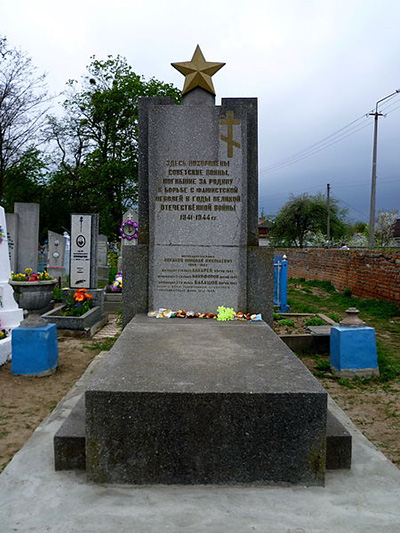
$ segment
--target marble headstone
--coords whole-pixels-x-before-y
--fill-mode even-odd
[[[40,206],[36,203],[14,203],[14,213],[18,215],[17,259],[17,266],[16,271],[21,272],[27,268],[31,268],[36,272],[38,268],[38,255],[39,233],[39,218]]]
[[[71,240],[70,263],[70,288],[82,288],[93,289],[97,288],[97,246],[98,238],[99,214],[71,214]]]
[[[198,88],[183,96],[182,105],[175,105],[167,98],[142,98],[139,104],[140,130],[139,171],[139,246],[125,255],[124,267],[127,314],[126,321],[136,313],[160,308],[183,309],[199,312],[214,312],[222,305],[248,312],[261,312],[268,322],[272,314],[272,259],[270,250],[258,247],[257,215],[258,207],[257,134],[257,98],[223,98],[220,106],[216,106],[214,96]],[[131,273],[125,272],[127,266],[133,269]],[[131,298],[136,300],[129,309]],[[148,293],[142,290],[148,286]]]
[[[65,257],[65,241],[64,236],[55,232],[48,231],[48,253],[47,270],[50,275],[56,279],[60,278],[63,285],[65,284],[66,280],[66,272],[64,267]]]
[[[18,307],[13,295],[13,290],[11,286],[8,282],[11,274],[8,245],[7,228],[5,214],[3,207],[0,207],[0,296],[0,329],[12,329],[18,327],[23,318],[23,310]],[[0,341],[0,364],[4,364],[11,355],[11,335],[5,339]]]
[[[98,236],[98,259],[97,268],[98,284],[103,286],[108,284],[109,280],[109,267],[107,263],[107,258],[108,240],[106,235],[100,234]]]

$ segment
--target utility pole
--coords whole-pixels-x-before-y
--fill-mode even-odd
[[[400,88],[389,95],[381,99],[376,102],[375,112],[368,113],[370,116],[374,116],[374,123],[373,146],[372,166],[371,189],[370,211],[369,232],[369,246],[371,249],[374,245],[375,223],[376,199],[377,157],[377,146],[378,124],[378,120],[380,116],[383,116],[383,114],[378,112],[378,104],[387,99],[395,95],[400,92]]]
[[[330,189],[331,187],[329,183],[327,185],[327,233],[328,247],[330,247],[331,238],[330,233]]]

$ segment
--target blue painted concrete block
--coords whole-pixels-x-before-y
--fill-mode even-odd
[[[55,324],[49,324],[43,327],[31,328],[19,327],[13,330],[12,337],[12,361],[11,370],[12,374],[21,375],[44,375],[50,372],[56,368],[58,359],[57,328]]]
[[[365,369],[377,369],[378,367],[375,333],[374,328],[368,327],[351,328],[347,327],[332,327],[330,335],[330,362],[332,367],[339,371],[348,370],[353,371]]]

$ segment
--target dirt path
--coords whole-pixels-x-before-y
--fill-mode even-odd
[[[349,388],[332,379],[321,377],[319,380],[325,389],[363,434],[389,458],[396,466],[400,469],[400,380],[395,380],[385,384],[379,383],[366,386],[360,385]],[[315,367],[315,360],[311,357],[301,357],[302,362],[312,371]]]
[[[83,373],[96,354],[100,352],[100,348],[94,349],[97,341],[85,339],[78,339],[70,337],[59,340],[59,366],[53,375],[39,378],[22,376],[15,376],[11,374],[11,362],[0,367],[0,472],[4,469],[13,456],[22,446],[42,420],[49,414],[77,380]]]

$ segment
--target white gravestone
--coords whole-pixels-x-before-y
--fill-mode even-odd
[[[97,247],[98,225],[99,216],[88,214],[71,214],[71,241],[70,264],[70,288],[97,288]]]
[[[63,265],[65,269],[67,275],[69,275],[70,269],[70,236],[66,231],[63,233],[63,237],[65,242],[65,248],[64,263]]]
[[[107,263],[108,258],[107,257],[108,243],[108,239],[106,235],[100,234],[98,236],[98,258],[97,267],[98,285],[104,286],[108,284],[109,280],[109,271],[110,269]]]
[[[6,213],[6,217],[7,233],[9,253],[10,261],[10,265],[11,271],[16,272],[17,270],[17,251],[18,243],[17,245],[18,225],[18,214],[14,213]]]
[[[19,308],[14,299],[12,287],[8,283],[11,274],[6,223],[4,208],[0,207],[0,294],[0,329],[12,329],[18,327],[23,318],[23,310]],[[10,357],[11,353],[11,334],[6,339],[0,340],[0,364],[4,364]]]
[[[50,275],[56,279],[62,278],[61,279],[62,284],[65,284],[66,280],[66,272],[64,267],[65,245],[65,240],[63,236],[57,233],[48,230],[48,247],[47,270]]]

